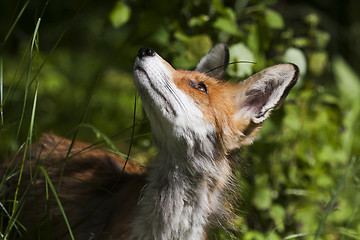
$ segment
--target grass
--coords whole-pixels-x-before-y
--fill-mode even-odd
[[[64,218],[64,220],[68,229],[71,239],[73,240],[75,239],[71,228],[65,212],[63,208],[60,200],[54,186],[53,185],[47,173],[47,172],[44,167],[40,166],[39,167],[39,168],[44,175],[45,178],[47,183],[48,183],[51,190],[54,196],[62,214]],[[46,195],[48,196],[48,194]],[[48,197],[46,198],[48,199]]]
[[[9,223],[3,235],[4,239],[8,239],[14,225],[17,221],[17,217],[19,212],[19,203],[18,196],[22,178],[22,172],[23,174],[26,158],[26,153],[32,148],[28,147],[31,146],[31,140],[33,135],[33,131],[35,118],[35,113],[37,101],[38,89],[38,81],[36,84],[32,110],[31,115],[30,125],[28,129],[28,137],[25,142],[24,153],[23,159],[21,165],[18,178],[17,185],[14,196],[12,209],[11,214],[9,219]],[[28,92],[30,84],[30,75],[33,58],[34,48],[40,24],[40,18],[36,25],[36,26],[31,43],[30,53],[29,57],[28,68],[27,73],[23,107],[18,129],[18,134],[19,134],[25,113],[26,104],[28,97]],[[28,3],[28,1],[16,20],[16,23],[23,12]],[[9,35],[8,34],[4,41],[4,43]],[[12,31],[13,27],[9,30]],[[6,104],[4,102],[2,105]]]
[[[38,41],[38,37],[41,20],[41,18],[38,18],[30,45],[30,51],[26,74],[26,80],[23,105],[18,126],[17,137],[18,138],[23,125],[26,114],[27,103],[29,96],[29,90],[34,80],[35,80],[35,86],[30,119],[30,123],[28,127],[28,135],[25,141],[18,150],[15,156],[17,156],[23,148],[23,155],[20,168],[10,169],[13,161],[11,161],[2,178],[0,189],[5,189],[5,182],[10,178],[16,177],[15,172],[18,172],[18,179],[13,199],[10,200],[2,198],[6,202],[13,202],[10,213],[1,201],[1,208],[8,220],[4,220],[4,216],[1,217],[1,239],[11,239],[15,236],[21,237],[22,236],[20,228],[26,230],[21,224],[18,219],[25,201],[26,201],[27,192],[31,186],[27,186],[22,198],[18,199],[20,187],[22,183],[22,175],[24,171],[25,161],[32,161],[32,159],[27,159],[27,156],[31,156],[31,150],[32,140],[34,136],[34,128],[37,102],[38,96],[39,82],[35,79],[44,65],[45,65],[47,58],[43,63],[40,68],[34,67],[34,57],[39,54]],[[75,239],[67,217],[55,188],[44,167],[35,165],[35,170],[30,169],[31,178],[30,182],[35,182],[39,171],[43,174],[47,184],[56,200],[69,232],[71,239]],[[0,99],[1,107],[0,111],[1,117],[1,126],[4,126],[4,108],[8,94],[9,94],[13,85],[9,89],[4,99],[3,92],[4,87],[3,74],[3,63],[2,56],[0,56]],[[28,0],[24,4],[7,34],[1,45],[3,49],[8,39],[25,10],[30,1]],[[79,125],[83,124],[83,123],[93,91],[91,92],[88,99],[83,116]],[[74,132],[72,144],[75,143],[79,127]],[[56,48],[63,36],[61,35],[50,53]],[[113,149],[117,151],[110,139],[106,138],[106,142],[110,143]],[[49,200],[49,195],[48,188],[46,188],[46,199]],[[71,146],[68,151],[67,158],[72,150],[72,145]],[[43,12],[44,12],[48,2],[47,0]],[[14,77],[15,78],[17,72],[15,72]],[[25,51],[24,56],[27,55]],[[29,165],[31,169],[32,164]]]
[[[26,156],[31,156],[31,150],[32,140],[36,134],[35,127],[37,102],[40,82],[36,79],[43,67],[44,67],[49,56],[44,60],[40,67],[37,66],[36,56],[40,54],[39,49],[38,35],[39,33],[41,18],[39,18],[36,24],[30,44],[29,48],[28,63],[26,68],[25,87],[22,110],[21,110],[16,138],[18,138],[23,128],[27,128],[27,137],[25,141],[19,148],[14,157],[22,152],[23,156],[20,165],[13,166],[13,162],[14,158],[10,161],[9,166],[2,177],[0,189],[5,189],[5,182],[11,178],[17,177],[17,184],[13,199],[6,199],[2,196],[3,201],[0,202],[0,206],[5,215],[1,217],[1,239],[10,239],[17,238],[22,236],[22,231],[26,230],[19,220],[20,215],[25,203],[28,191],[32,188],[31,185],[28,186],[20,199],[19,196],[20,186],[26,183],[22,179],[25,165],[25,161],[34,161],[36,156],[32,159],[27,159]],[[112,152],[122,156],[126,156],[127,161],[131,150],[131,144],[127,155],[120,153],[111,139],[101,132],[95,127],[89,124],[84,123],[85,117],[93,94],[96,88],[97,79],[88,95],[80,122],[73,132],[72,142],[67,154],[65,161],[70,155],[73,145],[76,140],[80,128],[89,128],[97,135],[104,140],[90,146],[89,148],[93,147],[98,144],[104,142],[111,147]],[[42,173],[46,182],[46,198],[48,202],[51,193],[53,195],[60,210],[69,233],[71,239],[75,239],[66,214],[59,197],[57,193],[60,188],[62,174],[60,177],[59,185],[55,188],[48,174],[46,169],[42,166],[36,163],[34,169],[29,170],[31,177],[30,182],[35,182],[40,172]],[[17,70],[14,74],[13,81],[6,93],[5,98],[3,92],[4,87],[3,74],[3,65],[2,56],[0,56],[0,87],[1,107],[0,111],[1,117],[1,126],[6,127],[4,124],[4,108],[7,98],[10,94],[17,74]],[[2,43],[2,47],[4,47],[8,39],[25,10],[30,1],[28,0],[23,6]],[[24,125],[27,112],[30,88],[34,86],[35,81],[35,86],[33,90],[32,103],[29,125]],[[63,33],[59,38],[48,55],[51,55],[60,42],[66,31],[65,29]],[[10,213],[3,203],[7,202],[11,203]],[[131,143],[134,137],[135,119],[134,117],[134,125],[132,128]],[[28,52],[25,52],[22,59],[25,57]],[[87,149],[83,149],[78,152],[79,153]],[[45,7],[49,4],[47,0]],[[134,115],[137,109],[134,108]],[[65,163],[62,167],[64,171]],[[21,59],[20,65],[23,63]]]
[[[0,116],[1,126],[5,125],[4,124],[3,107],[3,61],[1,57],[0,59]]]
[[[325,212],[320,222],[315,234],[314,240],[316,240],[320,238],[325,228],[327,219],[329,215],[333,210],[338,197],[340,193],[343,188],[345,181],[348,176],[353,169],[355,165],[355,158],[353,158],[342,177],[339,181],[337,186],[328,203],[326,207]]]

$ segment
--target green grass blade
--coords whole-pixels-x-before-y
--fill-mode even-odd
[[[4,39],[3,44],[2,42],[2,47],[4,46],[8,39],[15,27],[17,23],[27,7],[30,1],[31,0],[27,0],[23,6],[20,12],[12,25],[5,38]]]
[[[122,171],[123,172],[124,172],[126,165],[130,157],[131,152],[131,148],[133,143],[135,133],[136,117],[137,95],[135,93],[134,102],[133,119],[133,123],[131,128],[132,130],[131,134],[130,143],[129,147],[128,152],[126,155],[118,151],[118,150],[114,144],[111,139],[101,132],[100,131],[100,130],[93,126],[89,124],[82,124],[78,126],[80,127],[87,127],[93,130],[93,132],[101,137],[110,147],[114,153],[118,155],[126,158],[125,161]]]
[[[14,196],[13,202],[13,206],[11,216],[9,222],[10,223],[5,237],[6,239],[11,231],[12,227],[15,223],[16,219],[15,215],[16,215],[18,208],[18,196],[22,178],[22,173],[23,173],[28,150],[31,143],[31,139],[33,134],[33,130],[37,100],[38,88],[38,83],[35,89],[35,94],[34,98],[32,111],[30,125],[28,135],[28,137],[25,142],[25,148],[24,153],[21,164],[17,185]],[[31,67],[32,63],[33,51],[37,34],[39,29],[41,19],[38,19],[35,30],[33,36],[31,45],[29,62],[27,74],[27,80],[25,92],[24,103],[20,122],[18,130],[18,136],[20,131],[20,130],[24,115],[25,115],[25,110],[27,98],[29,87],[29,83]],[[30,171],[31,173],[31,168]]]
[[[0,58],[0,116],[1,126],[5,125],[4,124],[3,107],[3,100],[4,102],[3,97],[3,61],[1,55]]]
[[[28,49],[30,45],[30,41],[29,43],[25,50],[23,55],[22,55],[21,59],[14,72],[11,82],[11,84],[9,85],[7,90],[5,96],[3,94],[3,99],[1,105],[1,109],[3,109],[5,105],[5,103],[11,92],[13,88],[17,88],[14,86],[18,85],[20,80],[19,79],[16,84],[15,81],[17,75],[20,70],[20,68],[22,65],[24,61],[26,54],[27,56]]]
[[[39,82],[38,81],[35,88],[35,92],[34,96],[32,112],[31,117],[29,133],[29,138],[31,144],[31,140],[33,135],[33,131],[35,115],[36,107],[37,103],[38,89]]]
[[[283,239],[285,240],[292,239],[296,238],[294,239],[298,238],[303,239],[300,237],[303,237],[311,235],[310,233],[300,233],[296,234],[293,234],[288,236]]]
[[[73,234],[68,220],[66,216],[66,214],[61,203],[54,186],[53,185],[47,173],[47,172],[44,167],[40,166],[39,165],[40,172],[41,170],[43,174],[49,187],[53,194],[57,203],[62,214],[67,227],[71,238],[72,239],[74,240],[75,239]]]
[[[61,185],[63,174],[65,167],[66,161],[68,158],[71,152],[76,139],[78,133],[80,128],[79,127],[75,129],[75,132],[73,136],[72,141],[68,150],[67,154],[65,158],[65,161],[62,168],[60,175],[59,182],[57,188],[59,190]],[[89,94],[87,99],[83,113],[79,125],[83,124],[86,115],[90,105],[91,99],[94,93],[99,77],[97,78],[96,78]]]
[[[37,106],[38,88],[39,83],[38,81],[35,88],[35,92],[34,96],[32,112],[31,117],[29,131],[28,135],[29,146],[33,145],[32,144],[33,133],[35,118],[36,106]],[[32,171],[31,167],[32,165],[30,162],[30,176],[32,180]],[[29,156],[31,156],[31,148],[30,146],[29,152],[30,152]],[[31,162],[31,157],[29,157],[29,161]]]
[[[134,102],[133,119],[133,123],[131,137],[128,153],[123,167],[122,172],[126,171],[125,170],[126,165],[129,159],[131,152],[132,145],[134,137],[135,129],[136,113],[136,109],[137,95],[135,92]]]
[[[39,18],[36,25],[32,40],[32,43],[30,49],[30,54],[29,58],[28,67],[27,73],[25,90],[24,99],[23,105],[22,112],[19,125],[18,130],[17,136],[19,136],[21,127],[25,113],[26,104],[27,102],[28,92],[30,84],[30,76],[32,63],[33,57],[33,51],[35,43],[36,36],[37,36],[41,20],[40,18]]]
[[[92,125],[88,124],[82,124],[78,126],[81,127],[85,127],[91,129],[95,134],[99,136],[104,140],[106,144],[110,146],[111,150],[116,154],[123,157],[126,157],[126,155],[118,151],[118,150],[113,142],[109,137],[102,133],[99,129]]]
[[[7,217],[10,219],[11,217],[5,206],[0,202],[0,207]],[[17,225],[14,224],[14,226],[17,232],[21,235],[20,231]],[[1,239],[4,239],[5,237],[4,233],[1,233]]]
[[[12,228],[15,224],[17,218],[16,215],[18,207],[18,202],[17,198],[19,193],[21,180],[22,178],[22,172],[23,174],[26,158],[26,154],[28,147],[28,141],[26,141],[25,145],[24,154],[22,160],[20,169],[19,174],[19,176],[17,184],[15,191],[13,202],[12,212],[10,217],[8,226],[5,234],[4,239],[8,239],[8,236],[11,232]]]
[[[9,162],[8,166],[3,174],[3,177],[0,184],[0,189],[2,189],[4,184],[8,181],[8,179],[12,177],[13,175],[14,177],[14,171],[16,170],[11,170],[9,174],[10,167],[12,166],[12,165],[15,159],[23,148],[25,144],[24,142],[18,149],[16,153],[15,152],[14,156]]]
[[[20,187],[22,176],[22,175],[24,168],[27,154],[28,146],[31,146],[31,141],[33,132],[33,128],[35,119],[35,112],[37,103],[38,87],[38,83],[37,83],[35,91],[34,101],[33,102],[33,106],[30,124],[28,135],[28,137],[25,143],[25,151],[23,157],[20,171],[16,190],[15,192],[14,201],[11,218],[10,217],[11,221],[9,222],[15,223],[16,218],[15,215],[17,211],[18,207],[18,201],[17,199]],[[9,233],[12,227],[13,226],[10,226],[9,231]],[[31,168],[30,169],[30,174],[32,174]],[[28,150],[31,151],[31,149]],[[30,166],[31,167],[31,163]]]
[[[339,182],[335,191],[332,195],[326,207],[324,216],[323,216],[319,225],[316,231],[314,239],[315,240],[319,239],[324,230],[326,223],[327,219],[333,208],[336,202],[336,200],[340,192],[344,185],[346,179],[350,171],[353,169],[355,161],[355,156],[351,161],[342,177],[339,181]]]

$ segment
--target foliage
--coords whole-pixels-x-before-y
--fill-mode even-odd
[[[239,81],[267,66],[286,61],[296,63],[301,69],[301,78],[280,110],[276,111],[265,125],[254,145],[242,149],[240,156],[244,168],[237,171],[238,191],[242,200],[235,204],[236,216],[231,220],[231,224],[213,230],[209,237],[213,239],[360,239],[360,166],[360,79],[345,59],[329,45],[337,41],[326,27],[327,20],[310,7],[300,12],[290,1],[262,0],[224,1],[220,0],[173,1],[166,4],[161,0],[143,1],[134,0],[113,2],[83,1],[62,2],[40,1],[9,2],[2,3],[0,19],[9,25],[0,27],[1,36],[0,77],[1,99],[0,160],[4,161],[33,142],[42,132],[51,131],[64,136],[72,136],[80,130],[77,137],[92,142],[102,139],[116,152],[113,140],[121,153],[129,150],[132,121],[136,120],[135,137],[131,156],[140,161],[148,159],[153,153],[149,126],[139,105],[133,120],[133,112],[135,91],[132,81],[132,64],[139,48],[143,46],[151,46],[176,67],[191,69],[213,44],[220,41],[228,43],[232,62],[243,61],[229,66],[227,74],[232,81]],[[3,212],[3,219],[12,214]],[[6,227],[1,225],[3,235]]]

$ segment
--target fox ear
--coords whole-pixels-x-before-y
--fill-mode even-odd
[[[229,51],[227,45],[224,43],[218,43],[210,50],[208,54],[207,54],[201,59],[196,68],[195,71],[197,71],[205,73],[209,76],[212,77],[219,79],[223,76],[229,63]]]
[[[236,102],[238,109],[238,114],[248,119],[250,118],[252,122],[256,124],[261,123],[269,116],[273,109],[274,109],[281,104],[288,94],[290,90],[295,84],[299,75],[298,67],[293,64],[289,63],[287,64],[281,64],[270,67],[250,77],[245,81],[240,83],[239,86],[241,94],[237,96]]]

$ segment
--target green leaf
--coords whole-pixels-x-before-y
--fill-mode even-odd
[[[297,37],[293,39],[293,42],[294,46],[298,47],[299,48],[304,48],[309,46],[310,44],[309,38],[305,37]]]
[[[264,210],[269,209],[272,203],[271,189],[268,187],[264,186],[256,189],[255,194],[253,200],[253,202],[257,209],[262,210]]]
[[[250,232],[246,232],[243,237],[243,240],[264,240],[265,238],[264,234],[260,232],[256,231],[248,231]]]
[[[282,238],[275,232],[277,231],[272,231],[268,236],[267,234],[266,240],[281,240]]]
[[[360,78],[353,70],[343,58],[338,56],[333,59],[333,68],[342,99],[346,105],[359,108],[360,102]]]
[[[318,14],[314,13],[311,13],[307,15],[304,20],[305,20],[305,22],[311,26],[315,27],[319,25],[320,21],[320,16],[319,18]]]
[[[306,58],[304,54],[301,50],[296,48],[291,47],[286,50],[284,55],[283,57],[283,61],[288,62],[290,62],[296,64],[299,68],[300,73],[300,77],[304,76],[306,74],[307,70],[307,62]],[[299,84],[300,83],[296,84],[299,85]]]
[[[351,153],[353,144],[357,135],[355,132],[358,127],[359,129],[360,107],[360,78],[347,63],[343,58],[338,56],[333,59],[332,65],[335,76],[340,94],[340,105],[342,108],[344,114],[343,119],[343,123],[345,131],[342,135],[342,140],[343,150],[349,159]]]
[[[175,31],[174,34],[175,39],[179,41],[181,41],[187,43],[189,41],[190,37],[184,34],[183,32],[179,31]]]
[[[176,66],[186,69],[195,67],[201,57],[205,55],[210,49],[213,44],[209,36],[205,35],[197,35],[189,37],[184,34],[180,32],[176,32],[176,38],[186,43],[186,48],[185,50],[181,50],[178,55],[174,58],[173,65]]]
[[[254,58],[253,54],[249,48],[242,43],[238,43],[229,47],[230,55],[230,62],[242,61],[246,61],[253,62]],[[228,72],[230,76],[235,77],[245,77],[250,75],[253,73],[252,68],[252,64],[248,63],[238,63],[236,64],[232,64],[229,66],[229,70]]]
[[[325,51],[321,51],[319,52],[315,52],[310,55],[309,66],[310,71],[314,74],[318,76],[324,73],[325,71],[325,69],[328,63],[328,55]]]
[[[243,12],[248,4],[249,0],[244,0],[240,1],[236,1],[235,4],[235,13],[238,15],[236,16],[241,16]]]
[[[131,9],[121,1],[118,1],[115,6],[113,10],[111,12],[109,17],[110,19],[110,21],[115,28],[121,27],[123,25],[128,21],[131,15]]]
[[[231,21],[230,19],[222,17],[218,17],[220,18],[217,18],[213,25],[213,27],[219,29],[219,30],[232,35],[236,35],[236,36],[240,34],[239,31],[238,27],[235,21]]]
[[[190,27],[193,27],[200,26],[209,21],[209,19],[210,19],[208,15],[206,15],[202,14],[202,15],[195,17],[191,18],[188,24],[189,24]]]
[[[246,43],[249,48],[256,54],[257,52],[258,54],[261,47],[261,40],[259,35],[258,26],[254,24],[255,25],[252,25],[248,26],[247,42]]]
[[[237,21],[236,20],[236,14],[233,9],[229,8],[225,8],[225,12],[224,12],[227,18],[233,22]]]
[[[286,213],[284,209],[281,205],[277,204],[273,204],[275,205],[271,206],[269,213],[270,217],[274,220],[277,230],[281,232],[284,230],[284,223],[286,219]]]
[[[265,20],[270,29],[283,29],[285,25],[282,16],[277,12],[271,9],[267,9],[265,13]]]
[[[209,51],[212,46],[212,42],[209,36],[207,35],[196,35],[189,38],[188,47],[186,51],[187,54],[190,60],[194,60],[196,62]]]
[[[317,31],[314,31],[314,35],[316,42],[317,47],[321,49],[325,49],[328,45],[329,42],[331,38],[331,35],[328,33],[324,31],[319,30],[315,30]]]

